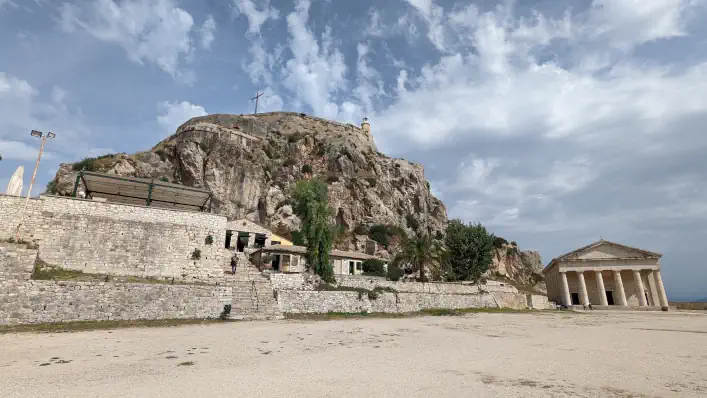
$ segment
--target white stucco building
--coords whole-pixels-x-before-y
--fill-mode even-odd
[[[603,240],[596,242],[553,259],[543,270],[547,286],[549,300],[569,306],[574,305],[591,305],[595,308],[614,306],[627,307],[650,307],[668,310],[669,305],[660,273],[661,267],[660,262],[661,254],[635,248]]]

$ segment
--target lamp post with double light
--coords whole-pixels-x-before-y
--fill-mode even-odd
[[[19,243],[20,239],[20,234],[21,228],[23,223],[26,210],[28,204],[35,179],[41,159],[43,153],[43,149],[45,144],[48,139],[55,139],[56,134],[49,132],[45,135],[41,132],[36,130],[31,130],[31,137],[41,138],[41,143],[39,152],[38,156],[33,173],[27,195],[20,217],[20,221],[18,225],[15,237],[15,241]]]

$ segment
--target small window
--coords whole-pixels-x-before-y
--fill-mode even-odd
[[[263,248],[265,245],[266,239],[266,235],[264,234],[257,234],[255,235],[254,246],[257,248]]]
[[[282,243],[279,241],[271,241],[271,245],[279,245]]]
[[[356,262],[356,269],[357,271],[361,271],[362,269],[362,262]]]

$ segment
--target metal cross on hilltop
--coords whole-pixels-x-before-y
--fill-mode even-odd
[[[257,116],[258,110],[259,98],[264,95],[264,93],[260,93],[258,88],[258,90],[256,92],[256,96],[250,99],[252,100],[250,101],[255,100],[255,109],[254,114],[256,114]]]

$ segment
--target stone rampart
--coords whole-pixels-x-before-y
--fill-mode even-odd
[[[231,304],[233,308],[241,308],[246,310],[239,314],[242,318],[263,316],[278,317],[272,291],[265,279],[259,282],[234,282],[217,285],[170,284],[56,281],[34,280],[30,279],[37,255],[37,250],[26,249],[23,245],[0,244],[0,325],[86,321],[122,320],[196,319],[217,318],[226,304]]]
[[[371,290],[376,288],[393,289],[399,292],[418,293],[451,294],[474,294],[479,293],[479,286],[468,283],[447,283],[439,282],[421,283],[417,282],[389,281],[384,278],[379,277],[361,276],[352,276],[337,275],[336,278],[338,286],[354,288],[359,288]],[[305,274],[272,274],[270,276],[274,289],[299,290],[311,290],[312,286],[305,283]],[[517,294],[518,290],[514,287],[509,285],[491,284],[480,286],[482,291],[497,293],[510,293]]]
[[[77,321],[187,319],[214,318],[218,317],[223,308],[220,298],[230,288],[209,286],[91,282],[37,281],[31,280],[18,285],[13,291],[7,289],[0,293],[0,324],[21,324]]]
[[[41,258],[49,264],[68,269],[90,273],[195,280],[204,280],[221,276],[228,261],[227,256],[220,248],[225,240],[226,218],[218,215],[102,202],[53,196],[44,196],[31,200],[25,220],[24,240],[31,241],[39,245]],[[14,235],[14,230],[18,221],[13,221],[20,212],[24,204],[20,198],[0,195],[0,220],[3,226],[0,232],[5,239]],[[195,249],[200,250],[201,259],[191,259]],[[206,244],[206,237],[213,236],[213,245]]]
[[[367,294],[361,294],[357,292],[337,291],[323,291],[279,290],[278,295],[278,302],[283,313],[327,313],[331,312],[354,313],[362,312],[397,313],[417,312],[426,309],[500,308],[527,309],[525,295],[509,293],[500,293],[498,297],[489,293],[467,294],[406,293],[378,293],[375,299],[370,299]]]

